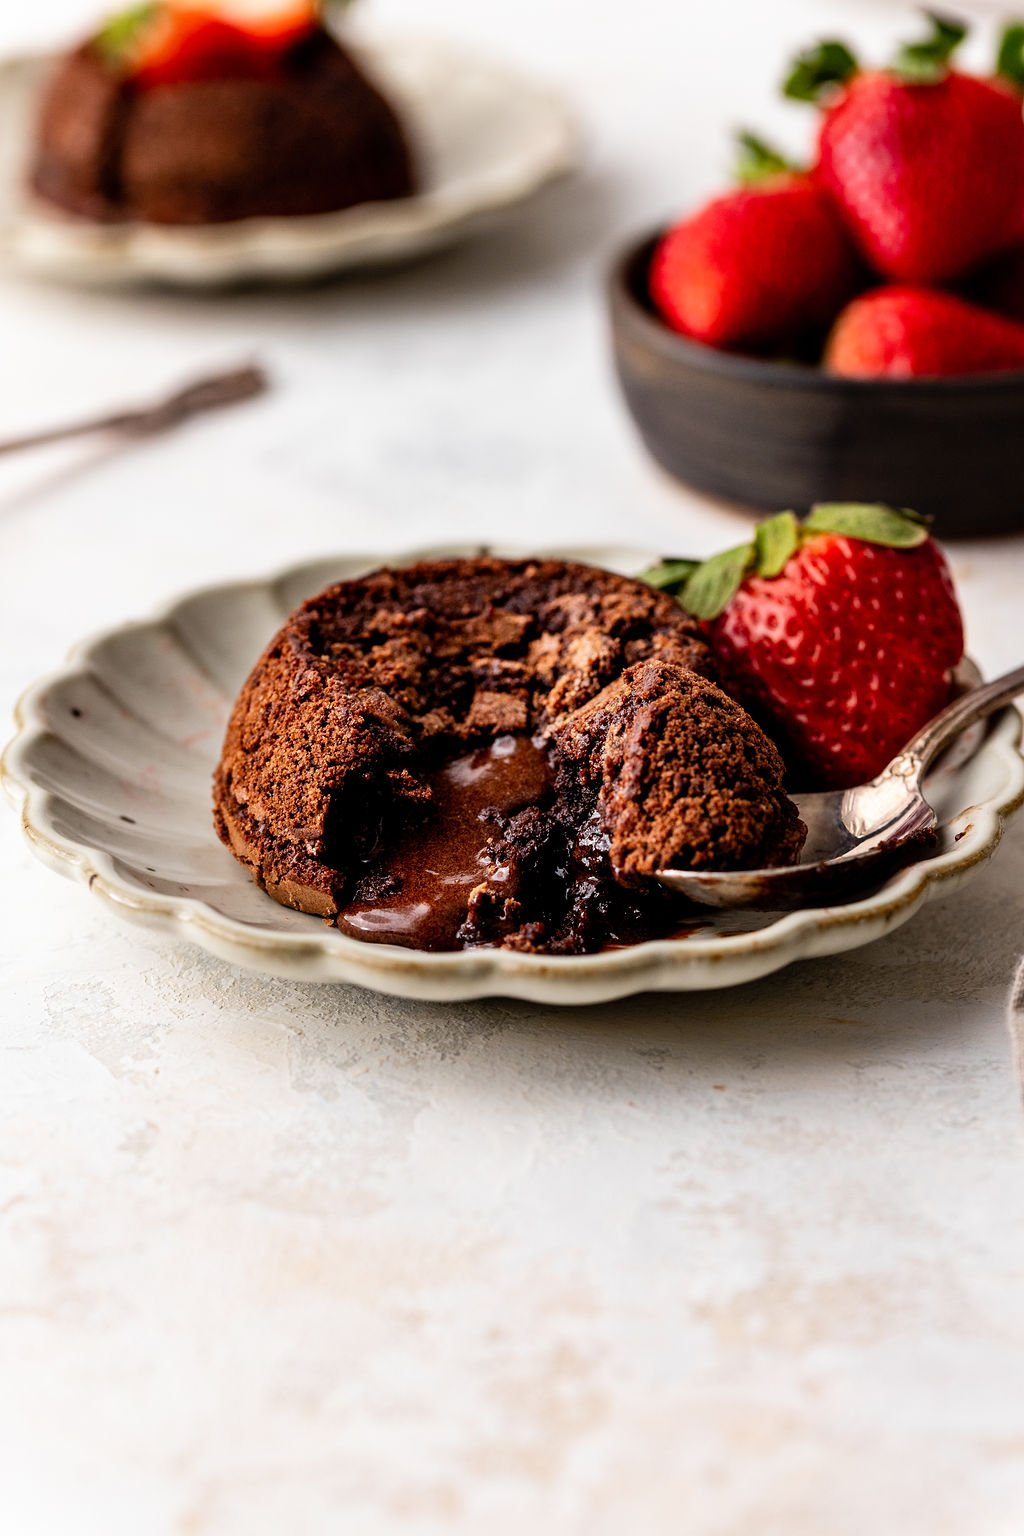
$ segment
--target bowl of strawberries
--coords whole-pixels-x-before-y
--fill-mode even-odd
[[[954,65],[965,28],[943,17],[929,16],[929,35],[903,47],[890,67],[864,69],[844,42],[824,41],[796,59],[785,93],[818,109],[815,151],[808,166],[795,167],[751,134],[739,135],[738,184],[677,223],[632,243],[612,268],[610,296],[615,362],[626,403],[652,456],[676,478],[708,494],[755,509],[866,501],[919,508],[947,538],[1024,530],[1024,457],[1018,448],[1024,389],[1024,24],[1005,28],[990,75],[965,74]]]

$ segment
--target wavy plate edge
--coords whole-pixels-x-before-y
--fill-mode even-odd
[[[271,596],[285,587],[302,587],[309,572],[312,592],[324,568],[471,555],[480,545],[458,544],[403,551],[327,555],[295,563],[265,577],[215,583],[180,594],[149,619],[113,626],[74,647],[66,665],[28,687],[15,708],[15,734],[0,757],[0,782],[20,815],[23,832],[34,854],[52,869],[83,884],[123,918],[179,936],[223,960],[247,969],[304,982],[358,984],[384,993],[430,1001],[460,1001],[499,995],[542,1003],[581,1005],[610,1001],[642,991],[704,991],[758,980],[798,960],[840,953],[874,942],[910,919],[929,900],[949,893],[994,854],[1009,820],[1024,804],[1024,758],[1020,750],[1024,723],[1014,707],[997,714],[981,749],[1004,769],[1004,785],[993,798],[964,808],[959,818],[971,818],[967,835],[950,850],[904,869],[874,895],[842,907],[802,909],[759,931],[723,937],[655,940],[627,949],[586,956],[550,958],[496,950],[433,954],[359,943],[325,926],[308,934],[258,932],[193,897],[140,893],[118,874],[111,855],[55,831],[50,813],[51,791],[32,785],[27,768],[34,745],[51,734],[42,704],[50,689],[88,671],[92,652],[126,631],[171,629],[186,603],[249,590]],[[501,547],[494,552],[514,558],[528,554],[588,560],[595,564],[642,563],[651,553],[628,547],[575,547],[537,551]]]

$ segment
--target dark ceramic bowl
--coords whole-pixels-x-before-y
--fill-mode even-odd
[[[630,247],[614,266],[610,281],[612,331],[618,376],[631,414],[650,453],[673,476],[702,492],[756,509],[802,511],[821,501],[882,502],[932,515],[940,537],[965,537],[1024,532],[1024,372],[902,381],[851,380],[833,377],[812,366],[770,362],[714,350],[675,333],[659,319],[648,296],[648,269],[658,234]]]

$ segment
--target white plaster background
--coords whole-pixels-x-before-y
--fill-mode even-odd
[[[437,1007],[261,981],[127,929],[33,861],[8,814],[0,822],[0,1529],[12,1536],[320,1536],[649,1532],[712,1536],[1011,1536],[1024,1510],[1024,1198],[1020,1117],[1001,1015],[1023,938],[1024,827],[969,890],[874,948],[718,997],[650,997],[571,1015],[510,1002]],[[478,42],[562,83],[587,123],[588,169],[497,238],[400,273],[280,296],[87,295],[0,279],[0,419],[4,432],[141,392],[250,352],[269,362],[280,384],[271,400],[130,452],[88,445],[2,466],[0,474],[0,710],[82,634],[147,610],[184,587],[335,549],[507,534],[527,540],[623,538],[701,552],[736,534],[736,519],[672,488],[643,460],[609,382],[599,279],[618,237],[710,190],[726,161],[725,125],[750,120],[799,141],[800,115],[771,101],[776,67],[793,42],[844,21],[882,42],[909,14],[893,6],[811,3],[688,5],[375,0],[375,20]],[[975,653],[988,669],[1020,660],[1024,544],[1010,541],[955,550]],[[53,0],[0,22],[3,45],[55,33],[90,6]]]

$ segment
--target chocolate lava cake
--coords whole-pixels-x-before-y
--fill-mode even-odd
[[[689,909],[648,877],[660,866],[738,868],[791,863],[800,849],[804,829],[782,786],[784,764],[766,734],[714,681],[714,661],[697,628],[672,598],[634,580],[578,564],[481,557],[386,569],[329,588],[293,613],[257,663],[234,706],[215,779],[214,810],[217,833],[262,887],[281,903],[321,916],[356,938],[439,950],[484,945],[555,954],[582,953],[678,931]]]
[[[201,28],[189,10],[191,34],[172,5],[154,5],[127,16],[63,58],[45,92],[40,112],[32,186],[40,196],[72,214],[103,221],[132,219],[172,225],[212,224],[252,217],[320,214],[365,202],[401,198],[416,190],[412,155],[397,114],[347,51],[315,20],[259,45],[235,26],[208,19]]]

